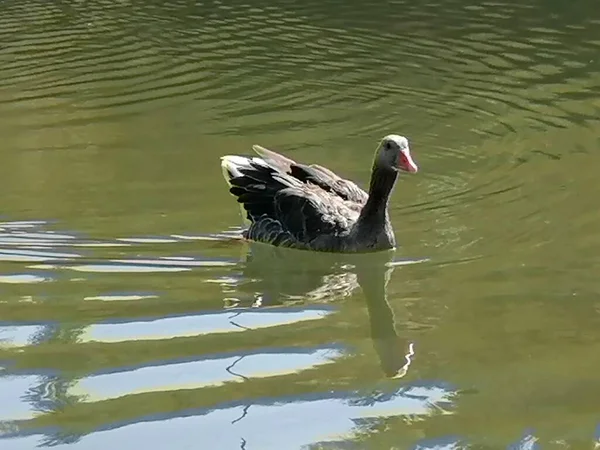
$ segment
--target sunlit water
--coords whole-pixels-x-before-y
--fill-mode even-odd
[[[595,2],[407,2],[233,2],[25,1],[0,4],[0,192],[0,450],[26,450],[45,446],[77,450],[141,447],[148,449],[465,449],[589,449],[600,444],[600,301],[600,215],[598,207],[600,155],[600,11]],[[281,151],[301,161],[321,163],[365,186],[376,140],[391,132],[407,135],[421,172],[401,178],[390,204],[399,250],[370,257],[319,255],[248,245],[239,238],[239,211],[220,176],[219,156],[247,152],[255,142]]]

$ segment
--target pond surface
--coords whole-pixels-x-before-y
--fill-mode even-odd
[[[142,448],[279,450],[290,449],[589,449],[600,444],[600,178],[600,11],[596,0],[471,2],[462,0],[365,2],[264,0],[251,2],[7,0],[0,5],[0,222],[0,446],[1,450]],[[390,205],[399,247],[395,252],[366,257],[323,255],[251,246],[239,239],[240,213],[221,176],[219,156],[248,153],[255,142],[301,161],[325,165],[365,187],[376,142],[389,132],[408,136],[420,173],[400,179]]]

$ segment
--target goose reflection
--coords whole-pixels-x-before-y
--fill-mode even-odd
[[[398,336],[394,314],[387,297],[387,287],[395,267],[402,264],[394,261],[394,250],[367,254],[347,254],[317,253],[269,246],[264,244],[251,242],[247,243],[238,275],[224,283],[227,307],[272,307],[285,304],[302,303],[331,303],[354,294],[358,289],[362,290],[368,313],[370,334],[383,371],[387,377],[402,377],[407,373],[414,351],[413,344],[404,338]]]

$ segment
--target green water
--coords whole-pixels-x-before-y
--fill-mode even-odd
[[[265,0],[261,2],[6,0],[0,8],[0,449],[25,450],[49,446],[59,450],[123,448],[165,449],[589,449],[600,444],[600,228],[598,167],[600,163],[600,10],[594,0],[468,2],[463,0],[366,2]],[[320,163],[365,187],[376,142],[389,132],[408,136],[420,173],[401,178],[389,205],[399,247],[394,253],[365,257],[326,256],[247,245],[239,239],[240,213],[220,174],[219,156],[248,153],[255,142],[307,163]]]

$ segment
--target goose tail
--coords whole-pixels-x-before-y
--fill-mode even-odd
[[[251,167],[251,159],[246,157],[234,155],[228,155],[221,157],[221,167],[223,176],[230,190],[233,186],[231,179],[238,178],[245,176],[240,169]],[[243,229],[248,229],[251,224],[243,205],[240,202],[239,206],[239,210],[241,218],[241,224]]]

